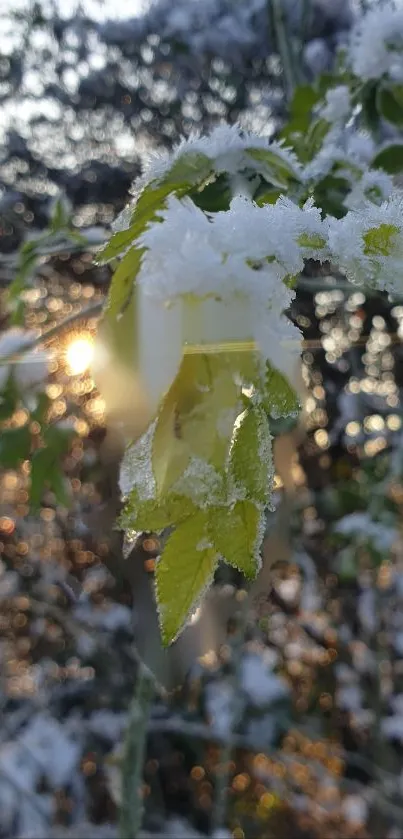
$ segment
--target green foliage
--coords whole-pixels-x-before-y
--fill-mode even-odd
[[[381,116],[389,122],[398,127],[403,127],[403,85],[398,85],[382,84],[377,91],[377,95],[376,102],[378,110]]]
[[[346,214],[346,209],[344,205],[344,201],[351,189],[351,184],[347,178],[336,174],[330,174],[320,179],[315,185],[314,190],[314,197],[316,205],[322,208],[324,213],[340,218]]]
[[[56,425],[53,425],[43,429],[42,435],[43,447],[35,450],[32,456],[30,479],[31,479],[30,498],[31,505],[34,509],[39,507],[46,486],[53,491],[58,503],[67,506],[69,502],[69,494],[62,466],[62,459],[67,453],[70,447],[74,432]]]
[[[250,158],[254,161],[256,170],[263,175],[266,181],[274,186],[281,188],[287,188],[290,182],[299,180],[298,176],[296,172],[286,159],[272,151],[268,149],[251,148],[245,150],[245,157]]]
[[[276,419],[280,417],[296,416],[299,412],[301,408],[300,400],[297,394],[294,390],[285,376],[267,362],[265,368],[265,374],[262,397],[263,399],[263,405],[267,413]]]
[[[132,293],[134,284],[141,264],[141,258],[144,250],[132,246],[119,263],[113,275],[110,286],[109,291],[106,309],[108,319],[115,318],[125,307]]]
[[[373,159],[371,165],[376,168],[382,169],[389,174],[392,175],[398,174],[403,171],[403,143],[391,143],[378,152]]]
[[[218,553],[211,544],[209,537],[209,511],[198,510],[197,513],[179,524],[173,533],[169,536],[156,569],[156,589],[159,611],[162,638],[164,645],[169,645],[176,638],[189,615],[212,580],[218,560]]]
[[[141,499],[138,491],[135,487],[129,495],[119,521],[119,526],[123,529],[129,529],[141,531],[152,531],[159,532],[175,524],[179,523],[193,514],[194,515],[197,510],[191,499],[186,496],[168,492],[162,499]]]
[[[214,546],[225,562],[239,570],[250,580],[255,578],[259,568],[259,554],[262,518],[262,510],[251,501],[237,501],[233,508],[220,507],[210,510],[209,517],[209,530]]]
[[[8,303],[11,323],[19,326],[24,324],[24,304],[20,294],[32,283],[40,260],[44,253],[55,252],[62,247],[62,243],[81,244],[85,243],[85,239],[72,224],[72,210],[62,195],[54,203],[48,228],[42,233],[23,244],[19,251],[15,275],[8,291]]]
[[[176,194],[179,198],[186,194],[196,185],[200,185],[209,178],[212,173],[212,163],[205,155],[183,154],[173,165],[163,178],[153,181],[143,188],[133,208],[131,223],[127,229],[115,233],[97,255],[97,264],[104,264],[123,254],[144,231],[148,223],[155,219],[157,212],[164,208],[167,197],[171,194]]]
[[[397,225],[383,223],[377,227],[369,230],[363,235],[364,245],[364,254],[371,256],[387,256],[390,254],[393,247],[396,236],[399,232]]]
[[[157,418],[157,424],[153,440],[153,470],[156,481],[158,494],[162,496],[180,477],[188,465],[192,456],[203,459],[219,470],[223,468],[229,444],[228,435],[217,433],[217,425],[222,414],[228,411],[235,410],[240,393],[240,389],[228,373],[225,354],[212,355],[195,353],[184,356],[180,370],[163,402]]]
[[[229,470],[236,487],[245,493],[245,497],[249,500],[262,505],[266,504],[268,500],[272,453],[271,437],[266,414],[262,406],[251,404],[246,409],[239,420],[239,424],[235,431],[229,461]]]
[[[16,428],[8,428],[0,432],[0,465],[4,468],[9,469],[16,468],[21,462],[29,457],[31,448],[31,435],[28,423]]]

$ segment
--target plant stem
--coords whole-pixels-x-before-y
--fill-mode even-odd
[[[137,687],[129,711],[129,721],[125,739],[122,772],[122,794],[119,825],[119,839],[136,839],[141,827],[143,812],[143,804],[141,790],[144,760],[147,738],[147,728],[152,702],[155,692],[154,684],[145,668],[139,668]]]
[[[219,769],[216,776],[214,807],[212,817],[212,836],[225,824],[228,794],[229,774],[229,766],[233,750],[237,741],[237,728],[240,722],[243,709],[243,703],[241,699],[239,687],[242,663],[242,650],[248,618],[250,603],[250,598],[245,593],[238,619],[238,624],[232,647],[232,655],[233,667],[230,685],[232,690],[231,703],[231,727],[222,750]]]
[[[285,93],[287,101],[291,101],[296,84],[296,80],[291,45],[289,41],[285,23],[285,15],[284,11],[283,0],[270,0],[271,4],[272,15],[278,50],[282,63],[285,85]]]
[[[30,341],[25,343],[23,347],[15,353],[15,351],[7,355],[0,357],[0,366],[5,363],[9,363],[22,357],[25,353],[34,349],[44,343],[56,337],[66,329],[78,321],[88,319],[100,315],[103,309],[104,302],[99,302],[78,312],[72,314],[59,323],[44,332]]]

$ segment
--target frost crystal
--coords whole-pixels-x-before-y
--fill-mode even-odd
[[[152,450],[152,442],[156,424],[155,421],[143,436],[135,443],[128,446],[121,465],[119,481],[120,488],[123,496],[126,496],[133,488],[137,488],[141,500],[147,500],[155,497],[156,486],[152,468],[151,454]]]
[[[350,89],[345,85],[341,85],[327,91],[325,104],[320,111],[321,116],[330,123],[335,123],[346,120],[350,114],[351,108]]]
[[[198,458],[192,458],[188,466],[182,475],[172,488],[173,493],[187,496],[198,506],[212,505],[222,500],[223,488],[223,481],[222,477],[214,468],[210,463]]]
[[[323,238],[325,227],[318,210],[309,202],[302,209],[285,197],[280,197],[276,204],[260,207],[244,197],[234,198],[228,211],[207,215],[188,198],[182,199],[171,197],[165,210],[160,211],[159,216],[164,222],[153,222],[139,239],[140,245],[146,248],[137,282],[151,295],[165,301],[173,300],[180,295],[190,294],[202,297],[210,295],[226,300],[238,292],[261,305],[281,311],[289,305],[293,296],[289,289],[280,281],[289,275],[294,275],[301,271],[307,256],[318,257],[319,249],[309,248],[308,239],[313,242]],[[307,243],[305,250],[298,242],[301,236]]]
[[[184,155],[189,153],[206,155],[214,164],[214,168],[217,173],[224,172],[235,174],[246,166],[253,169],[254,165],[253,160],[245,156],[245,150],[250,149],[265,149],[271,151],[281,158],[298,174],[300,165],[295,154],[281,143],[271,142],[266,138],[242,130],[239,125],[230,126],[223,124],[213,129],[209,136],[201,136],[195,133],[188,139],[182,141],[174,150],[172,154],[154,154],[145,159],[143,183],[163,177],[176,162]]]
[[[382,3],[371,9],[363,16],[352,32],[349,55],[352,68],[356,76],[365,80],[381,78],[385,74],[396,80],[403,81],[403,6],[395,6],[390,3]]]
[[[375,204],[380,204],[390,197],[392,194],[394,186],[392,178],[384,172],[372,170],[368,170],[355,185],[344,201],[346,208],[352,210],[357,210],[363,208],[370,200]]]
[[[401,267],[403,255],[403,239],[401,227],[403,206],[403,193],[395,192],[388,202],[384,202],[380,207],[368,202],[362,210],[348,212],[344,218],[339,220],[331,219],[329,223],[329,247],[334,258],[352,282],[361,283],[369,282],[376,283],[378,288],[396,294],[401,292]]]

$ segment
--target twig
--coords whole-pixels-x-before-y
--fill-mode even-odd
[[[25,343],[21,349],[10,353],[4,356],[0,357],[0,365],[17,360],[27,352],[32,350],[57,336],[66,329],[78,321],[89,319],[101,314],[104,306],[104,302],[99,302],[78,312],[72,314],[59,323],[39,335],[30,341]]]
[[[237,730],[243,710],[243,702],[241,701],[239,688],[242,660],[242,646],[244,640],[250,605],[250,597],[245,597],[238,620],[238,624],[232,650],[233,666],[231,683],[232,693],[231,699],[232,709],[230,730],[222,748],[221,761],[221,769],[216,776],[215,797],[212,818],[212,834],[222,828],[225,820],[228,793],[229,767],[233,750],[236,746]]]
[[[295,73],[293,63],[293,59],[288,39],[285,23],[284,5],[283,0],[270,0],[271,4],[272,15],[278,50],[281,58],[285,83],[285,91],[287,100],[291,101],[296,84]]]
[[[147,726],[154,694],[154,686],[145,669],[140,669],[137,688],[129,710],[129,722],[126,734],[122,772],[122,797],[120,815],[120,827],[119,831],[120,839],[136,839],[141,827],[143,811],[143,804],[141,792],[141,786],[147,738]]]

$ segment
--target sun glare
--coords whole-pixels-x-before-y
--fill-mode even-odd
[[[75,337],[69,344],[66,350],[66,359],[69,375],[79,375],[88,370],[92,362],[94,354],[94,343],[92,337],[86,334]]]

